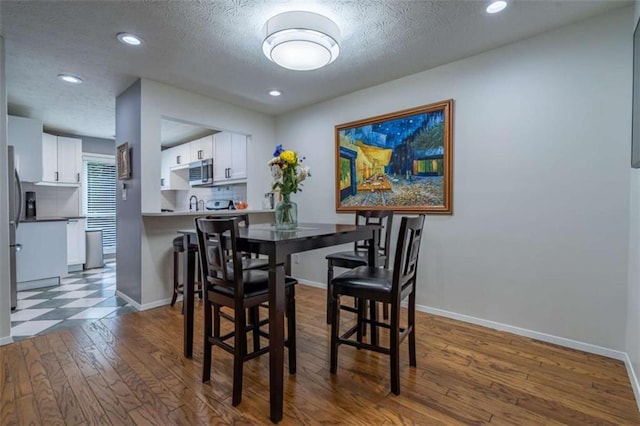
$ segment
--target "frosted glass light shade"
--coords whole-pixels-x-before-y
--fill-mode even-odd
[[[269,19],[265,25],[265,38],[263,44],[263,51],[266,57],[275,63],[287,69],[303,71],[318,69],[331,63],[338,57],[340,49],[338,42],[340,31],[336,24],[326,17],[310,12],[286,12]]]

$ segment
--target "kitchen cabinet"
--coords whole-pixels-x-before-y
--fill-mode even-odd
[[[238,134],[226,132],[222,132],[214,135],[214,184],[225,184],[246,182],[247,172],[246,160],[247,148],[247,141],[246,136]]]
[[[43,160],[42,145],[43,125],[42,121],[32,119],[8,115],[8,125],[7,129],[8,145],[13,145],[14,149],[16,165],[22,181],[27,182],[39,182],[42,178],[42,170]]]
[[[86,219],[69,219],[67,226],[67,265],[70,269],[82,269],[82,264],[85,264],[86,250],[86,240],[85,235]],[[72,268],[74,267],[80,265],[80,268]]]
[[[162,152],[169,156],[168,163],[170,168],[187,168],[191,159],[191,153],[189,143],[183,144],[172,147],[163,151]]]
[[[38,182],[45,184],[53,184],[75,186],[79,186],[82,169],[82,140],[74,138],[62,137],[44,133],[43,132],[41,146],[42,157],[41,170],[41,178]]]
[[[59,284],[60,276],[67,276],[67,221],[45,221],[21,222],[16,232],[16,242],[21,245],[21,250],[16,253],[16,263],[17,287],[18,291]]]
[[[185,152],[184,148],[178,150],[179,146],[167,149],[161,152],[161,190],[188,190],[190,187],[188,181],[188,162],[186,162]],[[177,157],[182,157],[180,160],[185,164],[176,164]]]
[[[213,137],[214,136],[210,135],[205,137],[195,140],[189,143],[190,151],[190,161],[192,162],[213,158]]]

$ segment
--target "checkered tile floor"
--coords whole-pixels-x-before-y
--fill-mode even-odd
[[[77,272],[71,274],[60,280],[62,285],[29,291],[18,292],[18,300],[16,309],[11,315],[11,335],[15,341],[64,328],[72,327],[103,318],[136,311],[123,300],[115,295],[116,263],[107,263],[104,268]]]

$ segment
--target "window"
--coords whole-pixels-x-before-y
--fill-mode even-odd
[[[105,254],[115,253],[116,245],[116,169],[114,157],[93,154],[83,156],[83,176],[85,181],[83,187],[83,212],[87,219],[87,230],[103,230],[103,249]]]

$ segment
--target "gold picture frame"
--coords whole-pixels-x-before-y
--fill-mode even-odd
[[[117,147],[117,166],[118,180],[126,180],[131,178],[131,171],[130,152],[127,141]]]
[[[452,214],[452,198],[453,156],[452,143],[453,99],[439,102],[335,126],[335,200],[337,212],[351,212],[361,210],[391,210],[397,212],[439,214]]]

